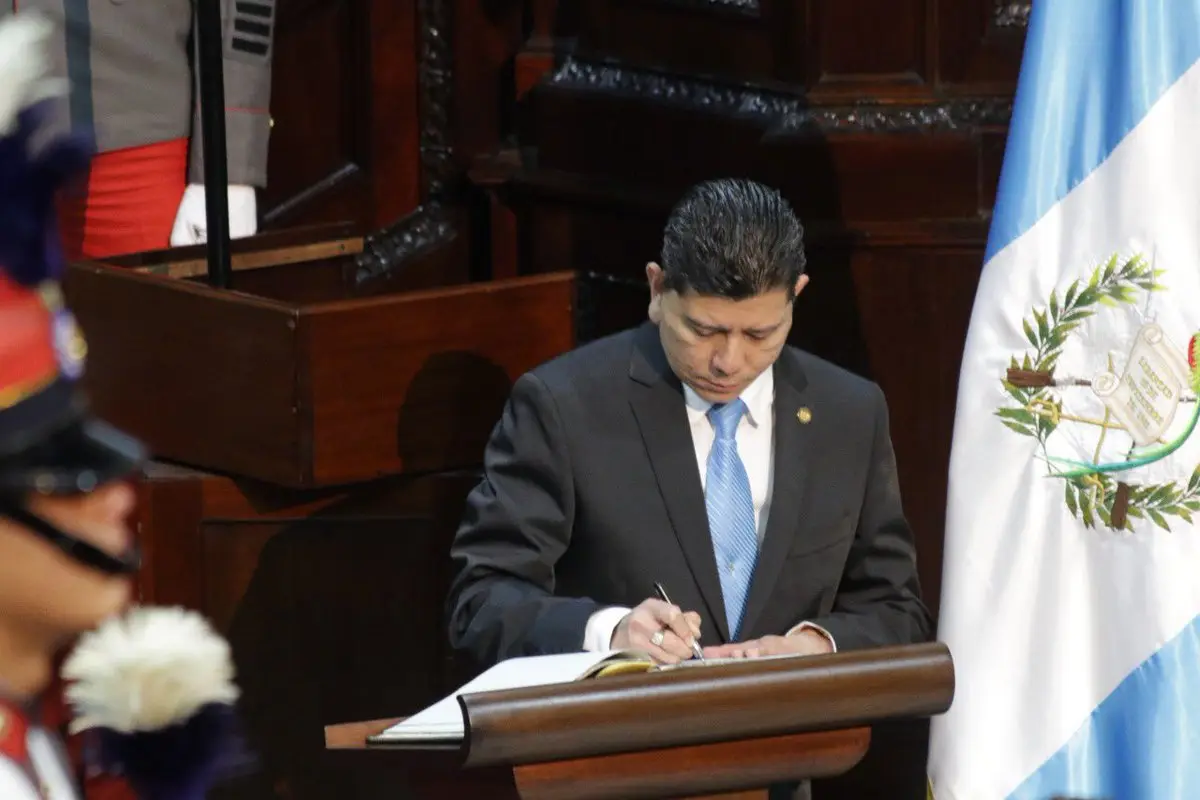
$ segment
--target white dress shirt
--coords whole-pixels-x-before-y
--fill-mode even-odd
[[[735,435],[738,453],[745,467],[750,485],[758,543],[760,547],[766,531],[773,488],[774,440],[773,432],[774,422],[773,407],[775,394],[772,368],[764,371],[740,395],[748,410],[740,421]],[[713,404],[701,398],[692,388],[684,385],[684,397],[702,488],[706,486],[708,457],[715,438],[715,431],[706,414]],[[584,650],[603,651],[611,649],[611,639],[616,626],[631,610],[624,607],[607,607],[591,615],[585,629]],[[805,622],[789,630],[788,635],[806,627],[818,630],[833,644],[832,636],[818,626]]]

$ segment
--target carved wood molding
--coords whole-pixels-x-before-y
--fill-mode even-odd
[[[356,283],[360,283],[383,276],[420,254],[454,239],[457,233],[443,207],[451,186],[454,169],[454,157],[450,127],[453,95],[453,64],[451,0],[418,0],[419,33],[418,74],[420,128],[419,139],[422,205],[410,214],[365,239],[363,251],[355,260]],[[386,102],[386,98],[376,98],[376,102]]]
[[[424,195],[427,200],[439,201],[444,199],[448,182],[453,172],[453,156],[450,127],[453,92],[453,66],[451,0],[419,0],[420,52],[418,63],[418,73],[420,104],[420,155]]]
[[[1032,1],[1020,2],[1012,2],[1008,0],[994,0],[993,17],[993,24],[999,28],[1023,28],[1027,26],[1032,6]]]
[[[363,244],[363,251],[355,259],[355,283],[359,285],[383,277],[401,265],[411,262],[418,257],[453,240],[458,233],[441,203],[434,201],[422,206],[379,233],[366,237]]]
[[[745,85],[719,83],[691,77],[632,68],[609,63],[595,62],[570,57],[547,79],[548,84],[561,88],[627,96],[667,104],[742,116],[781,118],[800,109],[805,101],[801,95],[773,91]]]
[[[658,4],[724,13],[734,13],[739,15],[756,17],[761,16],[761,6],[759,0],[656,0]]]
[[[688,109],[762,121],[767,126],[769,138],[835,131],[848,132],[888,133],[970,129],[985,126],[1004,126],[1010,121],[1012,102],[1007,98],[967,98],[906,104],[861,102],[847,105],[825,105],[812,107],[803,94],[732,83],[726,84],[690,77],[569,58],[548,79],[548,84],[560,88],[625,96]]]
[[[1012,101],[1004,98],[964,98],[929,104],[900,106],[859,103],[852,106],[808,109],[787,115],[767,132],[767,139],[821,135],[831,132],[903,133],[967,131],[979,128],[1006,125],[1011,117]]]

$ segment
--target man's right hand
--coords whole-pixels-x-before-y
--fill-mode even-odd
[[[611,642],[612,649],[634,649],[646,651],[659,663],[673,664],[691,658],[693,654],[691,642],[699,638],[701,631],[701,617],[695,612],[684,612],[679,608],[654,597],[645,600],[624,617],[614,630]],[[655,645],[651,638],[660,630],[663,634],[661,644]]]

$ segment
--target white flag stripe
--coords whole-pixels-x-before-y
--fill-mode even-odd
[[[1063,481],[1048,477],[1035,440],[1006,432],[993,412],[1009,399],[1000,382],[1012,356],[1032,350],[1020,322],[1049,298],[1118,252],[1124,259],[1141,251],[1164,271],[1165,290],[1149,310],[1181,349],[1200,321],[1200,125],[1200,68],[1193,66],[1172,86],[1104,162],[1026,232],[988,262],[980,282],[961,374],[954,438],[939,635],[953,651],[959,682],[951,712],[935,722],[930,765],[940,800],[1003,797],[1060,748],[1119,681],[1200,613],[1200,533],[1178,521],[1172,534],[1145,524],[1132,534],[1085,528],[1066,510]],[[1105,310],[1081,324],[1055,373],[1093,368],[1099,352],[1123,362],[1143,316],[1129,309]],[[1188,441],[1174,456],[1138,471],[1137,482],[1185,479],[1200,461],[1199,435]]]

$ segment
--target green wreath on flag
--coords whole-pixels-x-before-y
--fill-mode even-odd
[[[1005,426],[1016,433],[1036,439],[1051,476],[1063,480],[1066,505],[1071,515],[1093,529],[1098,521],[1111,530],[1132,530],[1134,520],[1148,519],[1164,530],[1170,531],[1169,517],[1192,524],[1194,513],[1200,513],[1200,464],[1186,482],[1172,481],[1156,484],[1136,484],[1128,481],[1128,471],[1173,453],[1193,431],[1200,416],[1200,402],[1191,397],[1193,412],[1187,429],[1173,440],[1127,461],[1109,464],[1069,461],[1049,455],[1046,443],[1063,422],[1098,424],[1102,431],[1093,461],[1097,460],[1107,432],[1123,428],[1106,413],[1103,420],[1085,420],[1065,414],[1053,373],[1071,333],[1103,306],[1113,308],[1137,303],[1138,291],[1155,292],[1165,288],[1157,282],[1164,271],[1153,269],[1140,253],[1121,263],[1116,255],[1094,269],[1089,279],[1075,279],[1061,295],[1055,289],[1044,306],[1023,319],[1023,330],[1033,349],[1011,359],[1007,375],[1000,381],[1013,403],[994,412]],[[1197,336],[1193,337],[1188,352],[1192,392],[1200,388],[1200,367],[1197,363]]]

